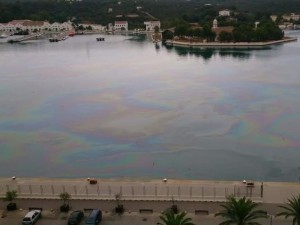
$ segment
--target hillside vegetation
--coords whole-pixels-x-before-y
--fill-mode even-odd
[[[164,27],[176,26],[176,24],[185,22],[189,23],[194,22],[204,23],[210,21],[217,16],[218,10],[226,8],[241,12],[239,16],[243,19],[253,21],[264,16],[266,17],[273,13],[281,14],[295,12],[300,12],[300,0],[208,0],[116,0],[84,0],[72,3],[60,0],[20,0],[16,1],[12,0],[0,0],[0,22],[6,22],[15,19],[47,20],[51,22],[57,21],[60,22],[70,20],[76,23],[84,21],[99,23],[105,25],[116,20],[127,20],[132,27],[142,26],[143,21],[157,18],[162,21]],[[128,17],[128,15],[135,15],[135,17]],[[138,11],[137,7],[141,7]],[[108,11],[111,7],[112,11]]]

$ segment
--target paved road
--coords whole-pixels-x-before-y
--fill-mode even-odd
[[[159,217],[160,214],[158,213],[149,214],[127,213],[121,216],[116,215],[109,212],[107,213],[104,212],[103,216],[102,225],[157,225],[158,222],[160,222]],[[67,221],[68,215],[60,213],[55,213],[48,211],[44,211],[40,220],[35,225],[66,225]],[[17,211],[15,212],[9,212],[5,218],[0,218],[0,225],[16,225],[21,224],[22,219],[27,211]],[[191,214],[186,215],[191,218],[196,225],[215,225],[219,224],[222,220],[221,218],[216,218],[212,215],[202,216]],[[271,219],[265,219],[260,221],[262,225],[290,225],[292,221],[279,218],[274,218],[271,223]],[[84,220],[83,220],[80,225],[84,225]],[[88,215],[88,213],[85,213],[85,219]]]

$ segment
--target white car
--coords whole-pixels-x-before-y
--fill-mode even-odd
[[[22,224],[23,225],[31,225],[35,224],[37,220],[41,217],[41,210],[33,210],[29,212],[28,212],[23,219]]]

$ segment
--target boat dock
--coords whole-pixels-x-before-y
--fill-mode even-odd
[[[57,42],[65,40],[69,37],[69,33],[67,32],[62,32],[64,33],[59,33],[59,34],[52,36],[54,37],[49,38],[49,41],[52,42]]]
[[[40,39],[44,34],[45,33],[33,33],[35,34],[27,35],[26,35],[22,37],[14,39],[9,40],[8,42],[11,43],[17,43],[25,41]]]

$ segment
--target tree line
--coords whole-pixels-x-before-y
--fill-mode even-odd
[[[267,17],[273,13],[280,14],[300,11],[300,0],[255,0],[251,1],[247,0],[211,0],[208,5],[206,0],[189,1],[183,0],[161,0],[157,1],[149,0],[128,0],[124,1],[118,0],[84,0],[79,2],[75,1],[71,3],[63,0],[0,0],[0,23],[7,22],[16,19],[47,20],[51,22],[63,22],[69,20],[76,22],[89,21],[105,25],[116,20],[127,20],[135,26],[141,26],[145,20],[149,20],[155,18],[161,20],[163,27],[173,27],[183,22],[192,23],[199,23],[202,25],[212,20],[218,15],[218,11],[227,8],[240,13],[236,15],[238,21],[255,21],[263,14]],[[135,18],[125,17],[129,14],[135,14],[139,16]],[[139,11],[136,7],[142,7]],[[110,7],[113,11],[109,12]],[[150,18],[149,14],[154,16]],[[121,18],[115,16],[124,16]]]
[[[220,32],[218,39],[218,41],[223,42],[257,42],[264,41],[279,40],[284,37],[284,33],[273,21],[269,19],[262,20],[255,28],[255,24],[240,22],[234,24],[234,28],[232,32],[224,31]],[[208,41],[215,41],[216,34],[211,28],[211,24],[206,24],[201,28],[195,28],[189,24],[185,23],[185,24],[178,25],[175,29],[174,35],[181,37],[183,36],[193,38],[204,39]],[[172,36],[169,32],[164,34],[165,39],[172,39]]]

